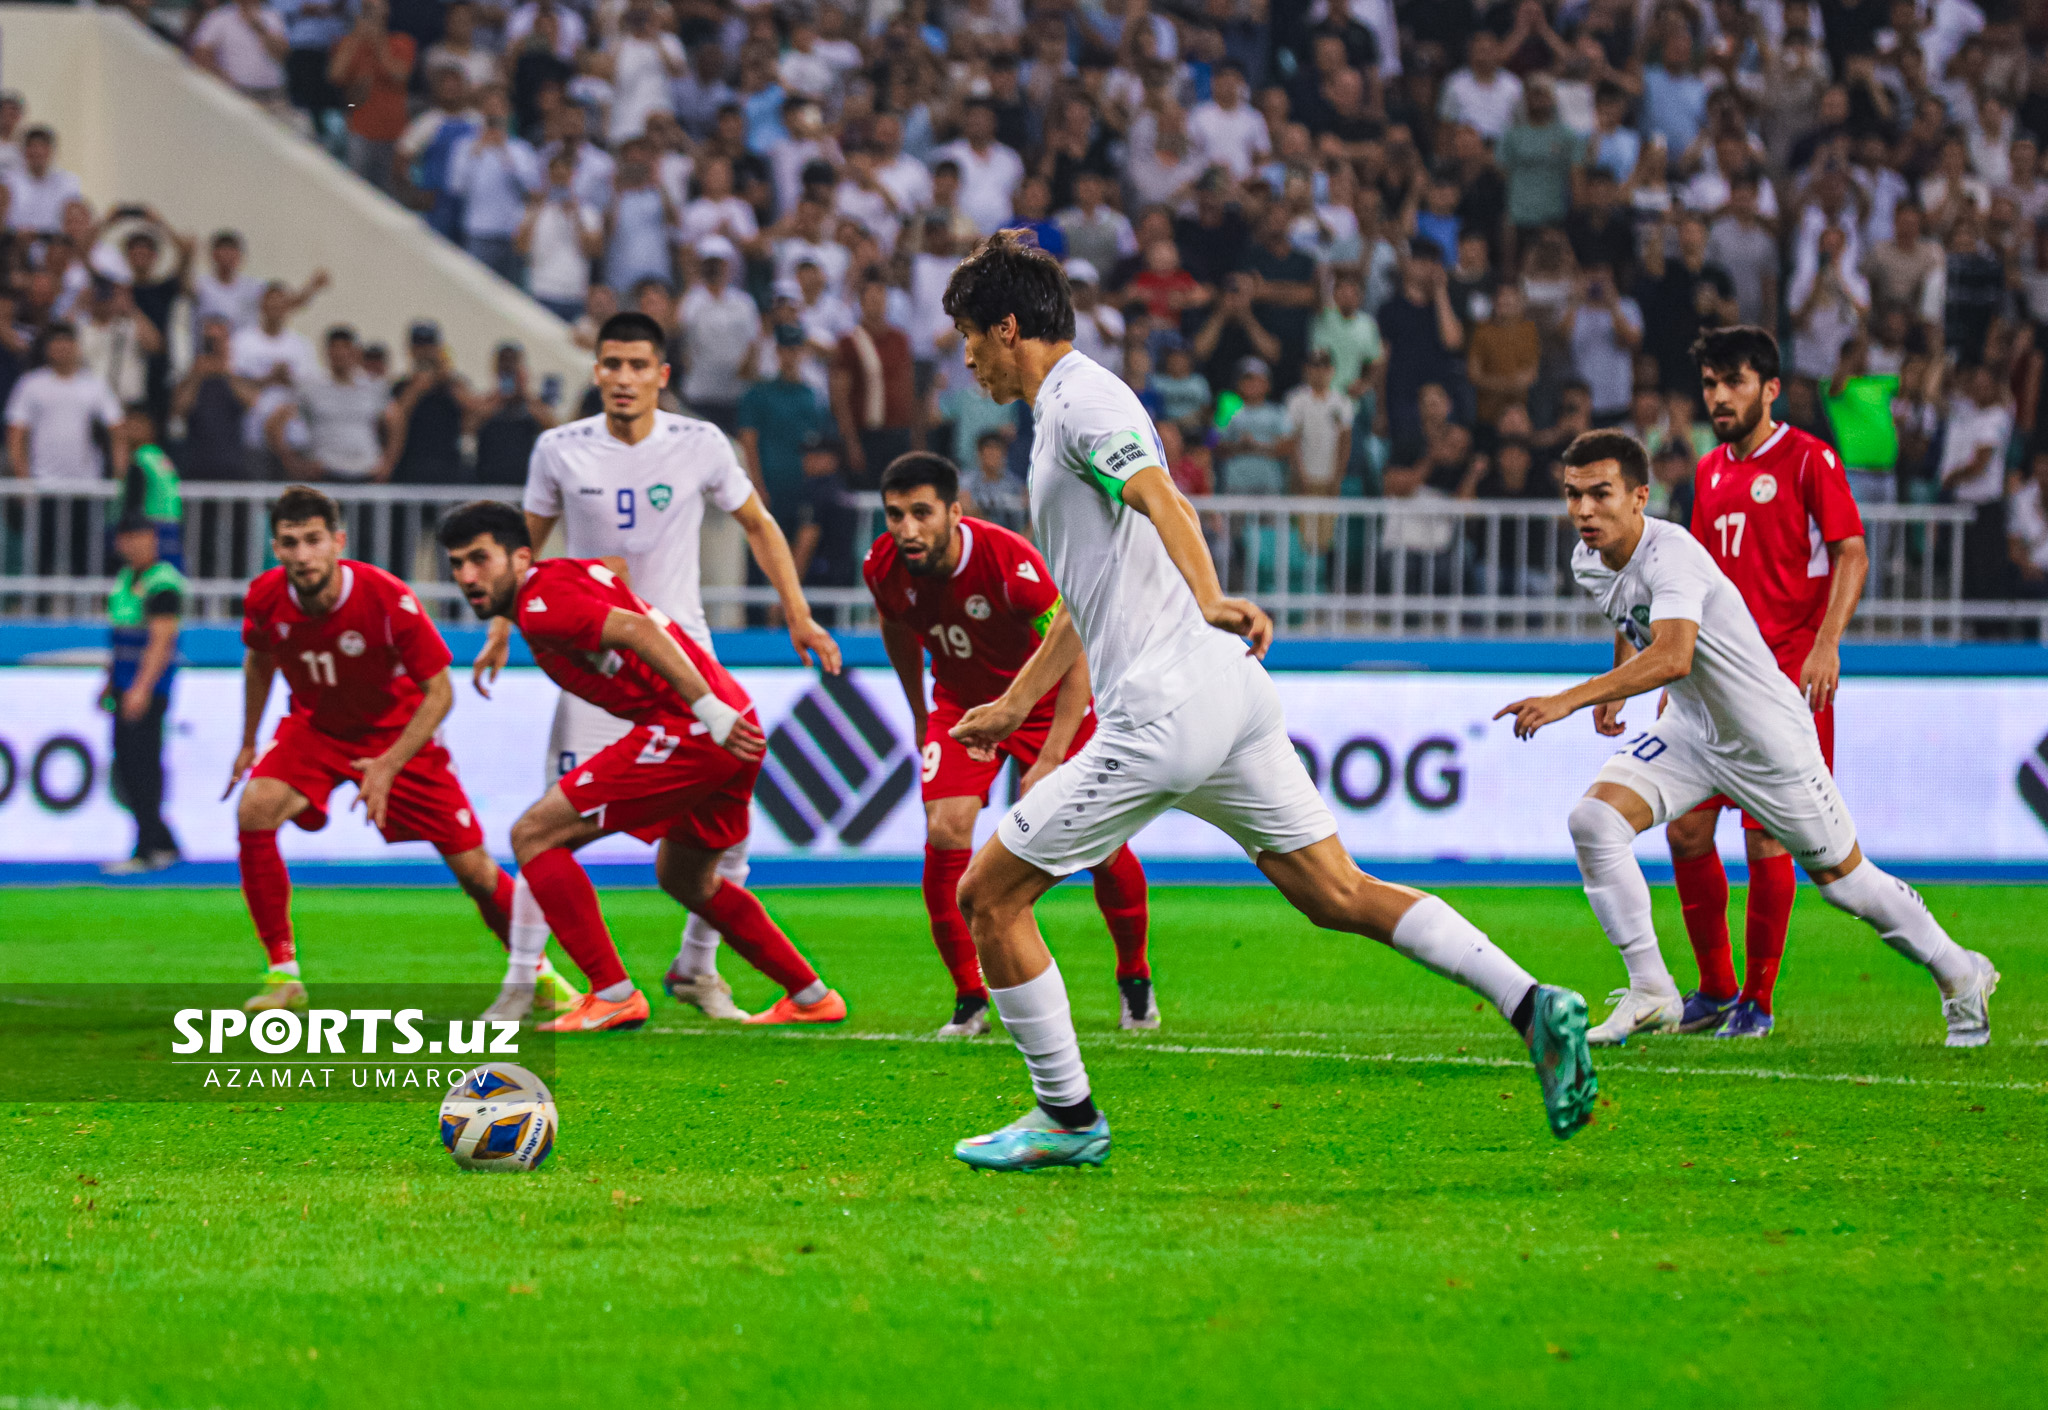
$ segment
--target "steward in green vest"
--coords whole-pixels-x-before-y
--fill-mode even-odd
[[[123,515],[139,513],[153,523],[158,541],[157,557],[175,568],[183,568],[181,479],[170,458],[156,442],[156,425],[146,405],[128,407],[124,423],[125,441],[132,449],[123,494]]]
[[[109,599],[112,657],[105,702],[113,713],[113,781],[116,798],[136,816],[138,833],[131,857],[105,868],[111,875],[158,871],[180,860],[178,844],[162,817],[165,776],[162,759],[164,727],[176,665],[179,627],[189,590],[179,569],[157,557],[157,524],[141,512],[123,515],[115,531],[115,548],[124,563]]]

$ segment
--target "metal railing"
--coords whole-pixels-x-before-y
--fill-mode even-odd
[[[1610,630],[1568,571],[1573,539],[1560,507],[1549,502],[1215,496],[1195,501],[1226,590],[1261,602],[1290,636],[1600,638]],[[2048,603],[1963,600],[1963,531],[1973,515],[1966,506],[1880,505],[1863,509],[1874,565],[1852,633],[1860,637],[1932,641],[1961,639],[1996,621],[2048,627]],[[56,485],[0,480],[0,620],[101,618],[116,567],[108,535],[121,501],[117,484]],[[445,508],[481,496],[516,499],[504,486],[323,486],[344,508],[351,556],[395,571],[447,622],[467,619],[432,534]],[[219,622],[238,619],[246,581],[270,565],[266,511],[277,484],[186,483],[180,549],[193,589],[192,618]],[[769,587],[707,582],[703,595],[715,627],[760,623],[776,599]],[[875,627],[870,597],[850,571],[841,583],[810,587],[806,593],[832,626],[861,630]],[[852,538],[832,561],[855,566],[882,525],[879,497],[858,494],[839,530]]]

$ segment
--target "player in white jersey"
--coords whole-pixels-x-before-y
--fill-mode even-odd
[[[662,611],[709,654],[713,644],[701,597],[701,531],[707,502],[731,514],[746,533],[751,551],[780,597],[798,657],[836,673],[841,666],[839,648],[809,612],[786,539],[755,491],[724,433],[708,422],[657,410],[656,401],[669,379],[660,326],[643,313],[621,313],[600,328],[594,377],[604,405],[601,414],[549,430],[537,440],[522,504],[533,543],[540,545],[560,521],[569,556],[620,558],[635,594]],[[744,1020],[715,964],[719,932],[693,915],[663,984],[671,996],[714,1018]],[[545,783],[551,783],[628,732],[632,725],[564,691],[558,699],[545,764]],[[484,694],[508,657],[510,620],[497,618],[474,668],[475,687]],[[743,845],[727,851],[718,874],[742,886],[750,870]]]
[[[1737,588],[1683,525],[1645,517],[1650,462],[1643,445],[1619,430],[1579,435],[1564,454],[1567,509],[1581,540],[1572,557],[1574,575],[1617,629],[1614,670],[1554,695],[1520,700],[1501,710],[1522,739],[1586,706],[1595,706],[1594,726],[1603,735],[1623,735],[1622,702],[1649,691],[1667,690],[1669,704],[1651,726],[1628,736],[1568,818],[1588,900],[1605,933],[1621,952],[1630,978],[1608,1018],[1589,1035],[1594,1044],[1622,1044],[1633,1032],[1675,1030],[1684,1006],[1657,946],[1647,885],[1632,848],[1639,832],[1681,816],[1716,793],[1732,798],[1797,858],[1828,902],[1874,926],[1889,946],[1928,968],[1941,986],[1949,1047],[1979,1046],[1989,1041],[1988,1000],[2000,977],[1989,960],[1951,940],[1915,892],[1862,856],[1851,819],[1821,752],[1811,712],[1794,684],[1782,673]]]
[[[1530,1044],[1552,1130],[1563,1138],[1586,1124],[1596,1089],[1585,1045],[1585,1001],[1576,993],[1540,984],[1442,900],[1365,876],[1342,847],[1333,818],[1290,744],[1275,689],[1259,663],[1273,624],[1255,604],[1224,596],[1193,508],[1169,479],[1156,432],[1132,391],[1110,371],[1073,350],[1072,294],[1058,261],[1004,232],[986,241],[954,272],[944,299],[976,378],[999,404],[1028,398],[1036,414],[1029,492],[1034,534],[1065,600],[1037,651],[998,700],[969,711],[951,733],[971,746],[990,747],[1013,731],[1086,650],[1100,727],[1089,743],[1011,807],[969,867],[959,893],[996,1006],[1029,1069],[1038,1106],[1009,1128],[958,1143],[958,1158],[990,1170],[1101,1163],[1109,1153],[1109,1125],[1093,1102],[1060,974],[1035,924],[1031,907],[1061,877],[1102,862],[1161,812],[1178,807],[1225,830],[1296,907],[1320,926],[1374,937],[1488,997]]]

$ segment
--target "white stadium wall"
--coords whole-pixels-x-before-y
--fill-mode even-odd
[[[1560,862],[1572,855],[1564,818],[1612,748],[1583,713],[1523,744],[1490,715],[1505,702],[1569,683],[1560,677],[1494,675],[1275,673],[1292,731],[1354,854],[1383,861]],[[1883,860],[2029,865],[2048,863],[2048,773],[2035,749],[2048,733],[2048,680],[1852,678],[1838,705],[1838,773],[1867,851]],[[754,811],[755,856],[904,857],[921,853],[924,833],[907,709],[891,671],[855,670],[831,688],[803,669],[737,669],[778,743]],[[104,672],[81,667],[0,668],[0,862],[100,861],[121,854],[133,827],[108,794],[108,718],[93,708]],[[444,732],[494,850],[505,852],[510,823],[537,795],[556,689],[536,670],[508,671],[488,702],[463,687]],[[240,734],[240,671],[186,668],[179,676],[168,728],[169,819],[192,860],[231,860],[235,853],[233,806],[219,798]],[[330,805],[332,823],[318,835],[285,829],[288,857],[366,861],[433,854],[422,843],[387,849],[348,807],[354,792],[344,786]],[[1135,845],[1147,859],[1242,857],[1224,835],[1183,814],[1167,813]],[[629,839],[609,839],[584,853],[593,861],[645,861],[651,850]],[[1723,850],[1741,855],[1735,816],[1723,814]],[[1654,702],[1632,701],[1624,718],[1647,724]],[[1645,858],[1663,858],[1663,839],[1653,831],[1640,844]]]
[[[535,380],[558,374],[572,393],[588,380],[590,362],[558,320],[427,228],[416,214],[401,207],[118,11],[53,6],[0,5],[0,85],[23,90],[32,123],[50,125],[59,135],[58,164],[78,174],[87,197],[102,211],[115,200],[154,204],[176,228],[205,236],[222,227],[241,231],[250,244],[249,272],[298,284],[319,266],[331,271],[334,286],[302,312],[295,326],[312,339],[333,322],[352,322],[367,339],[386,341],[402,366],[408,323],[423,316],[439,322],[458,367],[475,382],[486,378],[492,348],[508,339],[524,344]]]

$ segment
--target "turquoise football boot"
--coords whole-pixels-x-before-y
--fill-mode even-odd
[[[1042,1109],[1035,1106],[1028,1114],[1000,1130],[957,1142],[954,1153],[962,1161],[981,1170],[1026,1171],[1055,1166],[1104,1165],[1110,1151],[1110,1129],[1105,1116],[1098,1114],[1096,1121],[1086,1129],[1073,1130],[1060,1127]]]
[[[1563,1140],[1589,1123],[1598,1090],[1587,1044],[1587,1005],[1581,994],[1555,986],[1542,985],[1537,988],[1529,1045],[1553,1135]]]

